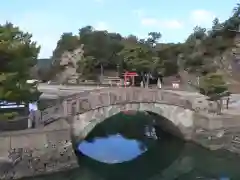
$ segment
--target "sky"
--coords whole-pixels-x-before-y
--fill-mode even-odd
[[[32,33],[34,41],[41,45],[41,51],[39,55],[40,58],[47,58],[51,56],[58,40],[63,32],[69,32],[78,33],[78,29],[87,25],[91,25],[98,30],[107,30],[111,32],[118,32],[125,36],[132,34],[136,35],[141,38],[146,38],[148,33],[152,31],[157,32],[161,32],[162,36],[160,42],[180,42],[184,41],[196,25],[210,29],[213,18],[218,17],[222,22],[230,16],[233,8],[240,0],[222,0],[222,2],[218,0],[201,0],[196,1],[188,0],[169,0],[165,1],[161,0],[43,0],[39,1],[35,0],[8,0],[1,2],[0,9],[0,25],[7,21],[19,26],[21,30]]]

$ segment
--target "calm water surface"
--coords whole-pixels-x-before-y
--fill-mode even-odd
[[[153,117],[144,115],[142,112],[134,115],[119,114],[110,118],[99,125],[92,131],[84,141],[76,145],[77,154],[79,161],[79,168],[73,170],[41,177],[29,178],[27,180],[202,180],[240,180],[240,157],[226,152],[211,152],[198,146],[184,142],[162,131],[160,127],[155,127]]]

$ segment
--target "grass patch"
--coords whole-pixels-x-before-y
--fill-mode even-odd
[[[17,112],[4,112],[6,113],[1,113],[0,116],[0,120],[11,120],[18,116],[20,114]]]

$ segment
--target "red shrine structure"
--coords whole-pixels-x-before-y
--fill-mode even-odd
[[[129,82],[131,78],[132,85],[136,84],[135,83],[135,77],[139,75],[135,72],[125,72],[124,74],[123,72],[124,80],[124,84],[126,88],[127,82]]]

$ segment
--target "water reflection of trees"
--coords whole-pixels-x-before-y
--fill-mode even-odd
[[[140,143],[139,146],[141,149],[145,149],[145,145],[146,145],[156,139],[157,139],[155,131],[154,122],[151,116],[146,115],[142,112],[137,112],[139,113],[134,113],[134,115],[129,115],[122,113],[120,113],[111,117],[107,119],[103,122],[97,125],[89,134],[85,140],[89,142],[93,142],[95,138],[100,138],[109,137],[109,136],[118,134],[127,139],[129,139],[136,140],[140,142],[144,142],[144,144]]]

